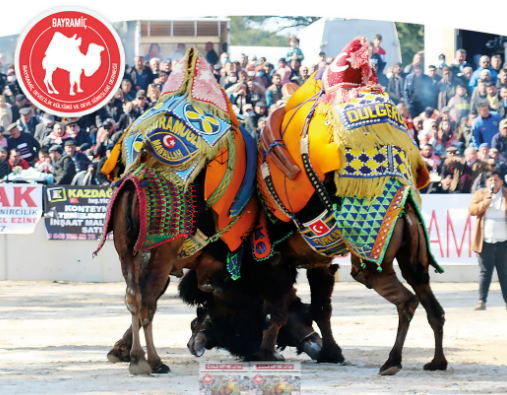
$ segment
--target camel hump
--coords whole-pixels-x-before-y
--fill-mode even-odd
[[[69,56],[74,55],[77,49],[79,52],[79,46],[81,45],[82,37],[77,38],[77,34],[72,37],[68,37],[63,34],[59,32],[56,32],[50,42],[45,52],[45,55],[53,56],[57,55],[66,54]]]

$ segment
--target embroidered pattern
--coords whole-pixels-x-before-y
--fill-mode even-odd
[[[346,164],[343,168],[338,171],[340,177],[365,178],[370,178],[390,176],[399,177],[403,178],[408,184],[413,185],[413,178],[411,166],[407,165],[408,161],[405,151],[398,147],[394,146],[383,146],[378,149],[374,148],[365,150],[346,148],[345,152]]]
[[[215,106],[222,111],[226,113],[228,112],[227,100],[224,91],[220,89],[211,70],[211,68],[204,58],[198,57],[195,64],[195,77],[192,82],[191,95],[193,100],[204,102]]]
[[[343,197],[340,207],[336,204],[334,208],[336,219],[340,230],[350,250],[363,259],[375,262],[380,266],[398,218],[404,206],[411,187],[404,186],[394,178],[389,180],[385,187],[383,195],[376,198],[369,204],[367,198]]]

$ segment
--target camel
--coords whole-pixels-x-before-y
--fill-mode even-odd
[[[79,48],[83,40],[75,35],[70,38],[58,32],[56,32],[46,50],[45,55],[42,61],[42,66],[46,71],[44,81],[49,94],[60,94],[54,86],[52,78],[53,74],[58,68],[69,72],[69,81],[70,85],[69,92],[70,96],[75,96],[74,87],[78,93],[83,93],[81,86],[81,76],[84,70],[85,77],[90,77],[97,71],[101,64],[101,54],[105,49],[104,47],[93,43],[89,44],[86,55],[82,54]]]

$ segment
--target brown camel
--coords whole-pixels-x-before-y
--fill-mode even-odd
[[[424,366],[424,370],[445,370],[447,366],[442,344],[443,338],[444,312],[430,288],[428,273],[432,258],[428,251],[426,237],[418,216],[411,203],[407,202],[404,214],[398,220],[382,263],[382,272],[377,271],[377,265],[372,262],[363,262],[352,254],[352,275],[355,280],[374,290],[380,295],[397,307],[399,318],[399,326],[396,340],[388,359],[379,370],[381,375],[393,375],[401,369],[402,351],[410,322],[420,301],[427,312],[428,321],[434,332],[435,342],[435,351],[433,360]],[[333,357],[341,356],[341,351],[334,341],[330,324],[331,307],[329,290],[333,285],[323,283],[321,274],[315,278],[314,274],[329,262],[329,258],[325,258],[313,251],[297,232],[281,245],[280,252],[297,266],[314,268],[307,272],[311,290],[312,303],[311,307],[312,317],[317,323],[322,333],[323,345],[321,358],[327,359],[324,352],[331,352]],[[261,361],[275,360],[274,349],[279,329],[286,322],[288,314],[286,306],[272,302],[281,296],[274,297],[268,293],[263,294],[268,312],[272,317],[268,327],[265,331],[260,349],[253,359]],[[398,279],[393,268],[393,262],[396,257],[403,276],[415,292],[415,296]],[[329,277],[329,282],[334,281]],[[320,299],[314,302],[314,298]]]

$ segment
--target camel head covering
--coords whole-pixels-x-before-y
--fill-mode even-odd
[[[382,93],[382,88],[378,82],[376,74],[370,62],[370,57],[368,51],[368,42],[366,38],[360,36],[349,42],[326,69],[323,75],[323,84],[326,93],[321,100],[321,102],[336,102],[340,103],[347,102],[357,97],[358,92],[362,90],[369,90],[376,93]]]

